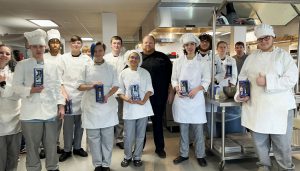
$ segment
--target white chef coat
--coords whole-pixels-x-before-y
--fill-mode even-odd
[[[109,97],[107,103],[100,104],[96,102],[96,94],[95,89],[90,89],[92,90],[85,91],[81,102],[82,116],[82,127],[89,129],[96,129],[110,127],[118,124],[118,103],[114,97]],[[85,70],[82,74],[82,76],[79,81],[79,85],[82,84],[91,84],[95,82],[102,82],[104,87],[104,95],[108,94],[112,87],[119,86],[117,73],[116,72],[112,65],[111,65],[106,62],[102,63],[104,64],[98,65],[92,65],[86,66]]]
[[[293,92],[293,88],[297,82],[298,76],[298,69],[290,54],[278,47],[274,47],[272,52],[263,52],[259,50],[248,56],[242,68],[239,76],[239,80],[244,80],[248,79],[250,82],[250,100],[242,104],[242,125],[256,132],[266,134],[285,134],[287,129],[288,110],[294,109],[296,106]],[[256,79],[259,75],[259,73],[266,75],[266,87],[261,87],[256,84]],[[240,92],[236,92],[235,99]]]
[[[67,115],[79,115],[82,113],[81,110],[81,100],[84,92],[78,90],[78,81],[81,76],[81,75],[84,70],[86,65],[90,65],[94,63],[93,62],[91,58],[86,55],[81,54],[79,57],[72,57],[71,53],[67,53],[61,56],[61,62],[59,66],[59,74],[61,75],[62,79],[62,83],[68,95],[69,99],[72,99],[72,107],[73,113]]]
[[[20,99],[14,92],[12,87],[13,73],[12,73],[7,65],[3,68],[5,69],[0,69],[0,75],[5,76],[6,76],[6,84],[5,88],[0,87],[0,136],[10,135],[15,134],[21,132],[20,119],[19,120],[20,114],[21,101]]]
[[[229,86],[228,81],[232,84],[236,86],[238,74],[237,69],[236,62],[234,58],[226,55],[225,59],[223,60],[220,59],[219,55],[216,55],[216,58],[219,58],[221,61],[221,72],[217,74],[216,75],[215,77],[221,88],[225,86]],[[227,64],[232,65],[232,76],[225,79],[224,79],[226,72],[226,65],[229,65]]]
[[[189,91],[198,86],[202,85],[204,88],[204,90],[198,92],[194,98],[192,99],[188,97],[181,98],[176,94],[173,104],[172,108],[174,121],[180,123],[189,123],[193,124],[195,123],[199,124],[207,122],[206,118],[205,107],[204,91],[207,91],[211,78],[210,76],[211,74],[209,63],[202,60],[201,61],[201,57],[198,53],[192,60],[188,60],[186,56],[182,56],[177,59],[173,62],[173,66],[171,82],[173,87],[180,86],[180,80],[188,80]]]
[[[113,52],[109,53],[105,55],[103,56],[105,57],[103,57],[106,62],[112,65],[113,65],[117,72],[118,76],[120,75],[121,71],[125,68],[127,59],[126,60],[123,54],[118,54],[120,55],[116,57],[111,53]]]
[[[49,53],[45,53],[44,55],[44,59],[47,59],[48,61],[56,63],[58,65],[62,62],[60,61],[61,59],[62,54],[61,56],[61,54],[57,54],[57,56],[52,56],[50,52]]]
[[[221,59],[217,57],[215,57],[214,62],[215,67],[214,74],[214,75],[218,74],[222,72]],[[199,59],[201,60],[209,62],[209,67],[211,67],[212,55],[211,51],[209,51],[209,53],[204,56],[203,56],[200,54],[199,54],[201,58]]]
[[[215,64],[214,73],[214,77],[217,73],[218,74],[222,72],[222,67],[220,58],[216,57],[214,59],[214,66]],[[209,53],[204,56],[203,57],[200,53],[199,55],[202,57],[200,59],[204,61],[208,62],[209,68],[210,66],[210,72],[211,70],[212,54],[210,50]],[[207,102],[205,102],[206,110],[206,112],[211,112],[211,104]],[[214,106],[214,112],[217,112],[217,106]]]
[[[124,69],[120,74],[119,79],[120,88],[119,89],[117,93],[118,94],[123,94],[128,97],[131,97],[130,86],[136,84],[140,85],[139,86],[139,94],[142,101],[145,95],[148,91],[152,92],[153,96],[154,92],[152,85],[151,77],[148,71],[138,66],[137,71],[132,70],[129,68]],[[135,104],[131,104],[125,101],[124,100],[123,113],[123,119],[128,119],[128,120],[144,118],[145,117],[154,115],[150,101],[151,100],[147,100],[147,102],[143,105]]]
[[[37,64],[37,60],[33,58],[29,58],[18,63],[15,70],[13,82],[13,88],[16,94],[22,97],[21,113],[20,120],[47,120],[53,118],[57,116],[57,104],[64,104],[64,99],[61,92],[61,87],[60,78],[57,70],[57,66],[50,62],[46,59],[44,59],[44,64]],[[34,68],[43,68],[44,83],[43,84],[44,88],[41,93],[36,93],[30,94],[30,91],[34,82]]]

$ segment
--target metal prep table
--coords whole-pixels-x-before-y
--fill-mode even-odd
[[[219,169],[220,171],[224,170],[226,160],[239,159],[248,158],[252,158],[256,157],[255,153],[244,153],[238,152],[240,153],[235,153],[225,154],[225,109],[226,107],[241,106],[241,103],[235,102],[234,99],[218,100],[208,98],[204,99],[210,104],[211,104],[211,126],[210,145],[210,149],[213,153],[221,158],[221,160],[219,164]],[[222,108],[222,133],[222,138],[221,136],[222,142],[222,148],[221,153],[215,149],[214,148],[213,146],[214,142],[213,132],[214,126],[213,127],[214,119],[214,109],[213,111],[214,106],[217,106]]]
[[[208,98],[204,99],[210,104],[211,104],[211,126],[210,145],[210,149],[213,153],[221,158],[221,160],[219,164],[219,169],[220,171],[224,170],[226,160],[240,159],[249,158],[253,158],[257,157],[255,153],[247,152],[249,153],[235,153],[225,154],[225,108],[228,107],[236,106],[240,106],[243,104],[234,101],[234,99],[218,100]],[[213,132],[214,126],[213,127],[214,119],[213,115],[215,114],[213,109],[215,105],[222,108],[222,114],[221,112],[222,118],[222,138],[221,136],[222,142],[222,148],[221,153],[215,149],[213,148],[214,142]],[[300,146],[292,146],[292,152],[293,154],[298,153],[300,152]],[[296,102],[298,104],[300,104],[300,96],[298,95],[299,96],[295,96]],[[271,157],[274,154],[270,153]]]

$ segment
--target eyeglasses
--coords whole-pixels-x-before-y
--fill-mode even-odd
[[[140,57],[138,56],[130,56],[130,59],[136,60],[140,60]]]
[[[269,41],[271,37],[272,36],[267,36],[257,39],[258,42]]]

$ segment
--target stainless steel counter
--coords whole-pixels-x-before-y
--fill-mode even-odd
[[[235,102],[233,98],[223,100],[219,99],[218,100],[216,99],[212,99],[206,98],[205,101],[207,101],[207,102],[216,106],[223,107],[239,106],[241,106],[241,103],[237,102]]]

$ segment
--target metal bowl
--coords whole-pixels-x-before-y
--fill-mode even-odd
[[[229,98],[233,98],[236,92],[236,87],[234,86],[235,87],[230,87],[226,86],[228,87],[223,87],[223,91],[225,95]]]

